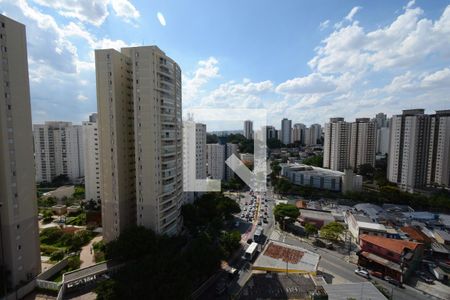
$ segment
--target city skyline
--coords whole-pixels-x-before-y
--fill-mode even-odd
[[[448,100],[450,75],[447,37],[450,8],[446,1],[393,1],[375,4],[352,0],[344,5],[336,1],[327,2],[327,5],[289,2],[285,5],[268,10],[266,2],[248,3],[236,9],[237,3],[230,3],[225,7],[213,7],[207,3],[195,3],[187,7],[170,2],[156,3],[149,7],[138,1],[123,1],[123,5],[100,1],[96,10],[86,13],[86,1],[80,1],[73,6],[40,0],[31,2],[19,1],[2,1],[3,13],[27,25],[30,68],[30,75],[33,123],[42,123],[47,120],[70,121],[78,124],[87,119],[89,114],[96,111],[93,48],[118,48],[128,45],[155,44],[179,61],[183,71],[183,109],[195,106],[265,108],[270,112],[268,123],[274,125],[284,117],[307,124],[323,124],[331,117],[341,116],[347,119],[371,116],[380,111],[392,115],[400,113],[402,109],[425,108],[426,113],[444,109]],[[211,29],[203,24],[215,18],[219,20]],[[249,19],[247,12],[256,8],[258,13]],[[275,25],[267,26],[263,21],[271,17]],[[252,35],[248,41],[234,37]],[[274,49],[278,50],[281,56],[273,55]],[[49,44],[44,37],[52,37]],[[289,42],[290,47],[279,47]],[[185,34],[178,38],[181,29]],[[208,126],[210,130],[220,129]]]

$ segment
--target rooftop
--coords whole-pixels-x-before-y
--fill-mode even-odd
[[[238,296],[237,299],[245,300],[250,299],[307,299],[308,295],[315,290],[315,285],[312,279],[308,276],[297,274],[285,274],[269,273],[267,274],[253,274],[247,282]]]
[[[431,239],[418,228],[410,226],[406,226],[408,227],[401,227],[401,230],[405,233],[412,239],[418,242],[425,243],[430,243],[431,241]]]
[[[312,173],[323,176],[343,176],[344,174],[343,172],[331,170],[313,166],[311,166],[303,164],[296,163],[292,164],[284,163],[286,164],[280,164],[280,167],[289,169],[292,171],[294,171]]]
[[[279,242],[269,241],[269,242],[263,251],[256,260],[253,266],[253,270],[260,270],[276,272],[281,272],[296,273],[315,273],[317,270],[320,258],[321,256],[303,248]]]
[[[300,213],[300,218],[307,218],[321,220],[325,220],[334,221],[335,219],[331,213],[330,211],[317,210],[309,209],[299,209]]]
[[[370,299],[371,300],[385,300],[387,299],[372,283],[368,282],[362,282],[358,283],[348,283],[342,284],[322,285],[328,295],[328,300],[345,300],[349,299],[362,300]]]
[[[450,241],[450,234],[448,232],[441,230],[436,229],[435,231],[434,229],[434,233],[439,235],[444,241]]]
[[[360,240],[373,244],[393,252],[398,254],[402,254],[403,253],[405,248],[408,249],[415,251],[414,250],[422,243],[418,243],[409,241],[394,239],[387,238],[379,236],[364,235],[360,235]]]

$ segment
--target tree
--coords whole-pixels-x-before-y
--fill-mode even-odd
[[[370,164],[361,164],[363,165],[359,165],[358,168],[357,172],[358,174],[363,176],[365,180],[366,179],[371,179],[374,177],[375,171],[374,167]]]
[[[321,155],[315,155],[311,157],[309,157],[303,160],[302,163],[308,165],[319,167],[323,167],[323,154],[319,154]]]
[[[281,141],[275,138],[271,138],[267,140],[267,147],[270,149],[278,149],[283,147],[284,145]]]
[[[316,226],[312,224],[308,223],[306,223],[304,227],[305,229],[305,231],[308,237],[309,236],[315,234],[319,231],[318,230]]]
[[[284,223],[284,221],[286,217],[294,220],[298,218],[299,214],[299,209],[294,205],[281,203],[281,204],[276,205],[275,209],[274,210],[274,215],[277,222],[285,224]]]
[[[111,300],[118,299],[115,294],[114,288],[116,284],[113,279],[109,279],[98,283],[94,291],[97,295],[96,299],[99,300]]]
[[[240,245],[241,235],[239,231],[234,230],[230,232],[223,232],[220,241],[222,247],[225,252],[225,256],[229,256],[234,251],[239,248]]]
[[[320,231],[320,236],[326,239],[331,240],[338,240],[340,235],[344,232],[345,228],[341,223],[336,222],[332,222],[322,227]]]

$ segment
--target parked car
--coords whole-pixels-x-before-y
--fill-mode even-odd
[[[383,278],[383,274],[381,272],[375,271],[371,271],[369,272],[371,276],[379,278],[383,279],[381,278]]]
[[[268,223],[268,222],[267,218],[264,218],[263,221],[263,223]]]
[[[253,243],[253,239],[249,238],[247,241],[247,244],[252,244]]]
[[[385,276],[384,280],[385,280],[391,284],[392,284],[398,287],[403,287],[402,283],[399,281],[389,276]]]
[[[363,277],[367,279],[370,279],[370,276],[368,271],[364,269],[360,268],[354,270],[355,274],[356,274]]]
[[[416,273],[419,278],[420,279],[425,282],[429,284],[431,284],[435,281],[433,279],[424,272],[420,271],[417,271]]]

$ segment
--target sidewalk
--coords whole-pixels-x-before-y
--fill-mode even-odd
[[[89,244],[83,247],[80,253],[80,257],[81,263],[80,268],[83,268],[88,267],[95,264],[94,252],[92,248],[93,244],[102,240],[104,238],[101,236],[97,236],[91,240]]]

